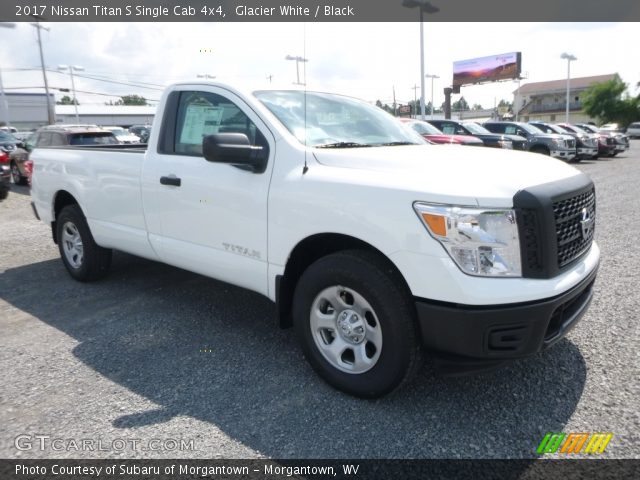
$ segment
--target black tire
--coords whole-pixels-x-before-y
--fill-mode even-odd
[[[93,281],[105,277],[111,264],[112,250],[98,246],[95,242],[80,206],[76,204],[64,207],[56,219],[56,231],[59,249],[62,260],[69,274],[78,281]],[[73,244],[71,240],[66,240],[72,232],[78,234],[81,242],[82,255],[73,255],[64,249]]]
[[[23,176],[22,176],[16,163],[12,162],[10,167],[11,177],[12,180],[14,184],[19,185],[25,185],[27,182],[27,178]]]
[[[422,356],[415,311],[411,296],[399,275],[385,260],[373,252],[350,250],[329,255],[316,261],[302,275],[295,289],[292,311],[295,329],[306,358],[317,373],[332,386],[354,396],[365,398],[376,398],[392,392],[407,382],[422,365]],[[311,312],[321,292],[334,287],[348,289],[357,293],[372,307],[375,319],[372,323],[380,322],[382,345],[374,365],[363,373],[347,373],[328,361],[316,343],[312,329]],[[335,316],[336,322],[345,310],[340,311],[337,306]],[[369,347],[368,340],[364,340],[361,347]],[[369,319],[367,312],[361,317]]]

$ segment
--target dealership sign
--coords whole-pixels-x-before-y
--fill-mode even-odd
[[[453,62],[453,84],[454,90],[459,90],[460,86],[511,79],[516,79],[520,77],[521,69],[521,52],[508,53],[477,58]]]

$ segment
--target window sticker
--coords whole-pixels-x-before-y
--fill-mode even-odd
[[[217,133],[221,122],[222,112],[222,108],[209,105],[193,104],[189,104],[186,109],[183,127],[181,132],[180,143],[184,144],[201,145],[204,136]]]

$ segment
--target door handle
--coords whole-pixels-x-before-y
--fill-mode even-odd
[[[164,176],[160,177],[160,184],[165,185],[175,186],[177,187],[181,186],[181,179],[177,177],[173,176]]]

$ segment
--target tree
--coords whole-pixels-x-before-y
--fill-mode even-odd
[[[501,99],[497,106],[500,107],[508,107],[510,110],[512,107],[512,102],[510,102],[504,99]]]
[[[454,111],[458,111],[469,110],[469,106],[464,97],[460,97],[460,99],[455,102],[453,102],[452,106],[452,110]]]
[[[79,106],[79,103],[75,97],[72,99],[70,96],[66,95],[56,102],[56,104],[61,105],[73,105],[74,103]]]
[[[478,111],[479,110],[483,110],[483,109],[482,105],[476,103],[476,104],[473,105],[472,110]]]
[[[119,100],[115,101],[110,101],[105,104],[110,105],[148,105],[147,100],[143,97],[138,95],[132,94],[134,95],[129,95],[121,96]]]
[[[631,97],[627,92],[627,84],[622,81],[620,77],[616,74],[614,78],[605,82],[601,82],[590,86],[582,95],[582,105],[584,110],[589,116],[597,118],[602,123],[618,123],[625,126],[640,117],[640,95],[636,97]]]

